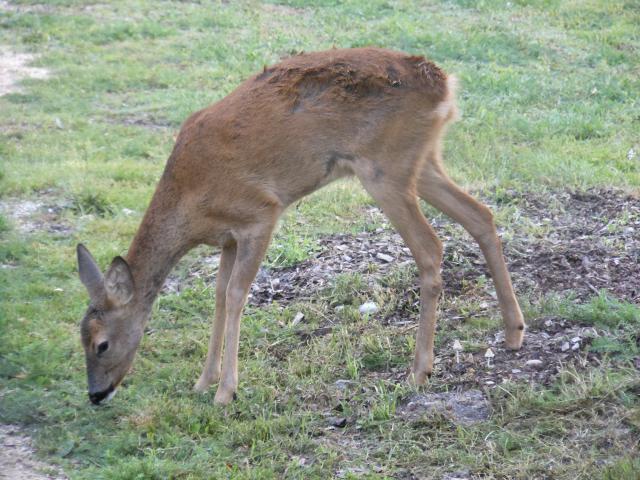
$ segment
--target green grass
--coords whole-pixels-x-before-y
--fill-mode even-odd
[[[243,322],[239,400],[225,409],[213,406],[213,392],[200,396],[191,391],[205,357],[213,302],[212,284],[198,280],[180,293],[161,296],[127,385],[108,406],[96,410],[87,403],[78,322],[88,300],[76,274],[74,244],[86,242],[102,266],[127,249],[170,151],[179,126],[188,114],[226,95],[246,77],[291,52],[373,44],[427,55],[462,80],[459,102],[464,117],[451,128],[445,143],[446,162],[457,181],[494,198],[506,238],[543,229],[511,214],[508,205],[500,205],[501,192],[613,186],[639,192],[640,162],[626,153],[640,150],[640,6],[633,0],[489,0],[407,1],[155,2],[144,0],[97,3],[68,0],[46,2],[16,1],[20,8],[0,12],[0,44],[39,55],[34,65],[51,69],[50,80],[23,80],[21,92],[0,97],[0,198],[40,199],[59,206],[73,233],[58,236],[41,230],[25,235],[6,211],[0,215],[0,421],[24,424],[33,434],[42,456],[65,467],[71,478],[328,478],[342,470],[346,478],[357,478],[356,467],[367,467],[365,478],[439,477],[457,470],[485,478],[577,478],[636,479],[639,471],[637,438],[640,433],[640,380],[632,359],[638,356],[639,308],[603,294],[584,304],[550,298],[527,309],[530,320],[547,313],[598,328],[602,335],[588,347],[602,356],[602,367],[586,371],[568,369],[549,387],[508,383],[490,391],[493,416],[474,426],[458,426],[438,414],[413,423],[395,417],[396,405],[412,391],[386,373],[403,371],[411,360],[414,330],[393,328],[377,321],[401,302],[415,275],[412,269],[396,269],[372,286],[348,271],[310,302],[259,309],[248,308]],[[298,203],[285,217],[266,259],[269,266],[295,266],[319,249],[316,241],[321,235],[379,228],[385,221],[370,209],[372,201],[356,183],[344,180]],[[459,325],[442,321],[435,344],[444,346],[455,336],[474,348],[483,346],[484,334],[498,330],[498,318],[476,317]],[[362,319],[356,305],[372,298],[384,307],[379,317]],[[350,418],[345,429],[328,430],[327,414]],[[305,312],[305,322],[293,327],[291,323],[297,311]],[[334,388],[338,379],[352,380],[345,391]],[[330,324],[331,332],[315,336],[314,329]],[[446,390],[436,378],[426,390]]]

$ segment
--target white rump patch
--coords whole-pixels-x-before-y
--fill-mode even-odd
[[[456,95],[458,84],[458,78],[452,75],[447,77],[447,97],[440,103],[439,103],[435,110],[435,114],[440,118],[446,121],[456,121],[459,117],[456,101]]]

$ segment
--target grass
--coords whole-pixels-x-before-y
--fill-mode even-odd
[[[389,311],[399,305],[414,278],[414,270],[398,268],[374,285],[348,271],[310,302],[259,309],[247,308],[243,325],[239,400],[225,409],[213,406],[213,392],[201,396],[190,391],[205,357],[213,298],[212,284],[202,281],[160,298],[131,375],[115,400],[103,409],[92,408],[86,400],[83,358],[78,339],[78,321],[86,305],[86,293],[78,281],[73,250],[78,241],[87,243],[103,266],[127,248],[170,151],[178,128],[188,114],[228,94],[241,80],[291,52],[373,44],[427,55],[461,79],[460,103],[463,119],[451,128],[445,146],[447,163],[456,180],[495,199],[498,220],[507,237],[543,229],[511,214],[502,192],[612,186],[639,192],[640,164],[628,151],[639,151],[640,45],[640,8],[634,0],[407,1],[155,2],[144,0],[97,3],[69,0],[53,0],[43,4],[24,0],[0,14],[0,44],[39,55],[36,65],[53,71],[50,80],[23,80],[22,91],[0,97],[0,191],[1,200],[40,200],[63,208],[62,219],[73,228],[63,236],[42,229],[26,234],[6,210],[0,221],[0,421],[28,426],[43,457],[64,467],[72,478],[370,478],[439,478],[456,471],[486,478],[581,478],[636,479],[640,470],[637,440],[640,430],[640,380],[632,359],[638,356],[639,307],[602,294],[583,304],[551,297],[527,309],[531,320],[546,314],[597,327],[602,335],[588,347],[603,357],[599,369],[565,371],[552,386],[508,383],[489,391],[493,414],[489,420],[470,426],[456,425],[440,414],[409,422],[395,416],[395,409],[412,390],[394,379],[410,364],[414,333],[358,316],[357,304],[372,298]],[[316,241],[322,235],[387,227],[361,188],[352,182],[339,182],[297,204],[285,217],[266,260],[271,267],[297,265],[318,249]],[[436,343],[443,346],[455,335],[469,345],[483,345],[483,335],[499,328],[496,316],[457,324],[443,319]],[[331,430],[327,415],[348,417],[346,428]],[[426,391],[448,389],[436,376]],[[321,337],[312,332],[329,323],[333,329]],[[305,314],[304,323],[291,326],[297,310]],[[351,381],[343,391],[334,386],[340,379]]]

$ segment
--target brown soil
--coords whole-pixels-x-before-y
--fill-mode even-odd
[[[632,302],[640,299],[640,199],[613,190],[604,190],[585,193],[561,192],[545,196],[536,194],[503,196],[502,203],[518,209],[519,224],[528,225],[533,232],[514,231],[511,240],[504,240],[504,250],[517,292],[535,297],[553,292],[562,294],[573,293],[580,301],[603,289],[620,299]],[[327,287],[338,274],[348,272],[369,273],[374,264],[377,277],[402,264],[413,264],[413,260],[399,235],[389,230],[353,235],[334,235],[320,240],[321,252],[314,257],[293,267],[261,270],[253,286],[249,304],[264,305],[276,300],[283,305],[296,299],[312,298],[321,289]],[[448,297],[465,293],[465,286],[482,276],[489,277],[480,249],[461,228],[444,218],[432,222],[445,246],[443,267],[444,291]],[[391,262],[385,260],[385,254],[393,258]]]

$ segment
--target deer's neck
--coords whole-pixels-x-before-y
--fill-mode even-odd
[[[181,212],[175,195],[161,194],[159,188],[155,194],[130,247],[127,256],[127,262],[131,270],[138,300],[144,310],[150,310],[168,274],[178,261],[194,245],[186,235],[188,231],[185,217]]]

